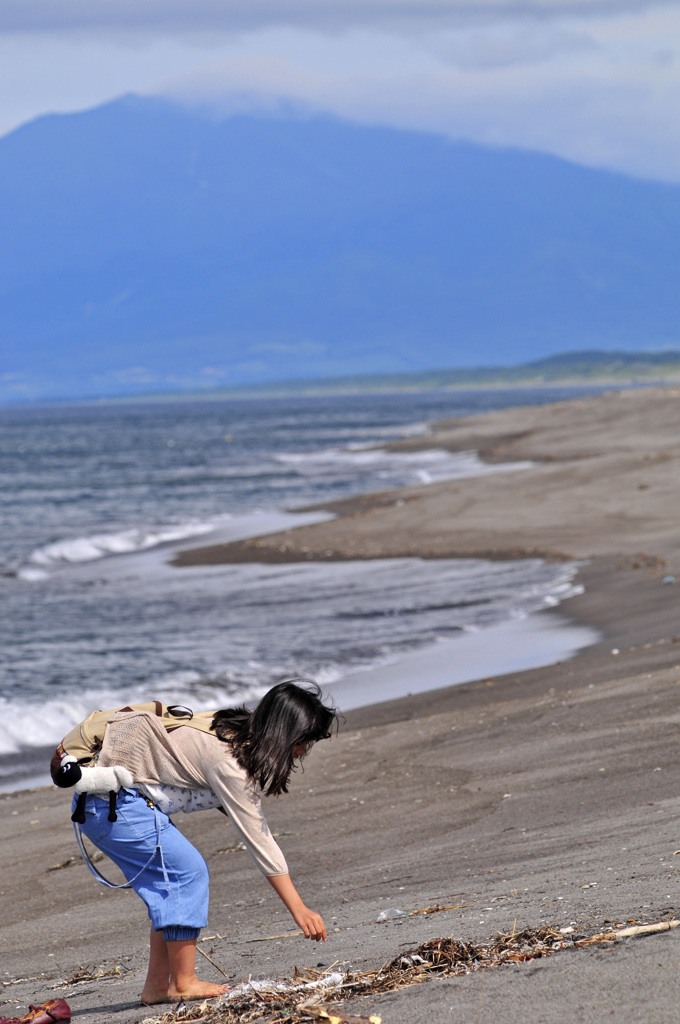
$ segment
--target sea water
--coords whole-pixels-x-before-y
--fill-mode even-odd
[[[31,754],[57,742],[70,727],[95,708],[154,698],[202,709],[254,700],[281,677],[316,677],[345,708],[460,680],[431,668],[405,681],[403,668],[417,652],[459,651],[466,679],[489,673],[489,638],[504,629],[514,632],[538,610],[555,605],[575,592],[576,566],[547,564],[538,559],[511,561],[390,559],[376,561],[174,568],[168,560],[186,546],[250,536],[321,518],[329,513],[295,513],[294,509],[368,491],[488,472],[523,473],[524,465],[486,466],[474,452],[455,454],[434,450],[397,455],[378,447],[389,438],[426,433],[428,420],[584,394],[586,389],[549,389],[159,403],[0,408],[0,789],[34,776]],[[550,654],[537,642],[533,664],[567,654],[593,638],[554,626]],[[509,654],[500,660],[509,669],[518,666]],[[531,661],[532,642],[527,639],[523,656]]]

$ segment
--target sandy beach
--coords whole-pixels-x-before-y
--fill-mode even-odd
[[[236,543],[187,550],[175,559],[176,566],[252,561],[272,562],[409,556],[578,559],[584,592],[551,612],[600,631],[601,640],[559,664],[446,686],[349,712],[340,735],[314,750],[287,797],[267,802],[268,820],[279,838],[302,896],[325,917],[330,937],[323,947],[288,934],[295,926],[218,813],[181,816],[177,823],[203,853],[211,870],[211,914],[202,947],[235,984],[254,978],[289,977],[297,966],[371,970],[430,939],[449,936],[481,943],[501,933],[549,924],[587,935],[632,921],[650,923],[680,917],[677,724],[680,683],[680,390],[653,387],[544,406],[519,408],[433,425],[430,435],[393,443],[402,451],[418,446],[477,452],[489,462],[532,462],[525,470],[431,484],[339,502],[330,521]],[[49,787],[0,796],[2,1015],[21,1015],[29,1004],[64,995],[82,1024],[133,1024],[157,1014],[139,1005],[147,938],[146,912],[136,896],[99,887],[79,860],[68,815],[69,795]],[[348,1013],[380,1015],[384,1024],[540,1021],[677,1021],[680,930],[561,952],[542,959],[424,983],[386,995],[354,1000]],[[377,924],[387,908],[411,914]],[[215,967],[205,961],[205,978],[222,980]],[[450,907],[435,914],[412,913],[436,905]]]

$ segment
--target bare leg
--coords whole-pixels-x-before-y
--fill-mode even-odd
[[[150,932],[150,951],[149,962],[146,980],[141,996],[142,1003],[149,1005],[154,1003],[167,1001],[170,981],[170,966],[168,956],[167,947],[162,930],[156,931],[152,928]]]
[[[152,929],[150,939],[150,953],[148,973],[141,997],[142,1002],[148,1005],[155,1003],[179,1001],[180,998],[189,999],[202,999],[220,995],[229,990],[228,986],[209,983],[198,979],[195,972],[196,940],[165,941],[162,931],[156,931]]]
[[[206,982],[198,979],[195,972],[196,946],[196,939],[171,941],[166,942],[170,967],[169,997],[174,998],[197,999],[220,995],[229,990],[228,986]]]

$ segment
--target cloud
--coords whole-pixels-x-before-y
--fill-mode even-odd
[[[534,26],[524,34],[511,22],[493,22],[487,28],[422,34],[417,42],[376,32],[352,33],[331,40],[297,32],[295,48],[281,31],[272,30],[250,49],[245,40],[224,59],[205,61],[198,72],[164,81],[158,91],[185,102],[207,106],[224,115],[253,110],[275,111],[285,105],[313,111],[329,111],[355,121],[425,130],[491,144],[538,149],[582,163],[664,180],[680,182],[680,49],[670,41],[680,37],[680,10],[619,18],[613,27],[603,19],[591,21],[587,32],[559,25]]]
[[[542,22],[534,22],[527,25],[514,22],[502,22],[484,30],[478,27],[465,31],[437,33],[437,37],[431,44],[432,51],[444,61],[465,69],[490,69],[544,62],[559,57],[596,49],[598,45],[589,33],[582,30],[576,31]]]
[[[0,9],[0,32],[91,31],[113,30],[143,33],[243,32],[274,26],[287,26],[324,31],[336,31],[370,26],[391,30],[412,30],[414,26],[440,27],[507,17],[549,19],[577,16],[586,17],[641,11],[659,6],[652,0],[95,0],[4,0]]]
[[[166,96],[225,115],[243,111],[328,111],[356,121],[433,131],[456,138],[543,150],[581,162],[650,177],[680,182],[680,6],[639,0],[246,0],[5,0],[0,5],[0,133],[45,111],[79,110],[130,92]]]

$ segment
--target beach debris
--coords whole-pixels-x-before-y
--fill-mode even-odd
[[[405,918],[409,916],[407,912],[398,908],[388,908],[380,913],[376,919],[377,923],[383,922],[400,918]]]
[[[15,978],[0,982],[0,987],[6,987],[33,981],[44,981],[44,973],[38,976],[24,977]]]
[[[352,997],[378,995],[420,983],[431,976],[449,976],[466,974],[478,969],[523,961],[549,955],[566,944],[573,945],[551,927],[517,932],[501,937],[487,946],[463,942],[453,938],[432,940],[398,956],[377,971],[341,973],[328,967],[324,973],[310,969],[297,970],[291,981],[248,981],[222,996],[206,1011],[204,1006],[182,1008],[180,1015],[170,1012],[146,1020],[143,1024],[174,1024],[178,1021],[201,1021],[205,1024],[278,1024],[309,1024],[313,1021],[331,1021],[335,1018],[342,1024],[371,1021],[371,1017],[353,1017],[329,1004],[344,1003]]]
[[[637,925],[596,934],[592,936],[574,941],[576,947],[622,940],[621,939],[658,933],[670,930],[680,926],[680,920],[673,920],[644,925]]]
[[[418,954],[412,954],[409,956],[403,956],[401,959],[401,963],[408,967],[412,966],[415,964],[426,964],[427,961]]]
[[[427,916],[449,910],[466,908],[470,908],[474,905],[472,904],[444,905],[437,904],[409,911],[407,916],[423,915]],[[497,899],[501,899],[505,897],[497,897]]]
[[[377,1018],[347,1015],[342,1007],[352,998],[377,996],[421,983],[431,977],[449,977],[465,975],[482,969],[518,965],[568,949],[576,949],[600,943],[608,943],[670,930],[680,925],[680,920],[674,919],[652,924],[618,928],[590,936],[576,935],[572,928],[559,929],[555,927],[530,928],[499,935],[492,942],[478,944],[450,937],[430,940],[409,951],[401,953],[378,970],[365,972],[353,971],[340,972],[332,967],[321,972],[310,969],[296,970],[293,978],[281,981],[249,981],[236,987],[208,1006],[187,1006],[145,1020],[143,1024],[175,1024],[181,1020],[209,1024],[309,1024],[320,1021],[330,1024],[375,1024]]]
[[[299,936],[303,934],[303,932],[298,930],[299,931],[294,931],[267,936],[254,938],[246,941],[246,943],[251,943],[275,940],[291,937]]]
[[[82,856],[78,855],[76,856],[70,856],[64,860],[48,867],[45,871],[50,872],[66,868],[83,863]],[[92,855],[91,858],[92,863],[96,863],[104,859],[104,854],[96,850]]]
[[[102,966],[96,967],[94,966],[82,967],[67,978],[52,986],[53,989],[64,987],[71,987],[76,984],[104,978],[121,976],[121,965],[115,964],[110,969],[106,969]]]
[[[234,845],[222,848],[217,849],[214,853],[215,856],[220,855],[234,853],[244,851],[247,849],[244,842],[240,841]]]
[[[225,978],[229,977],[217,963],[203,950],[200,947],[196,946],[196,950],[216,968]]]
[[[381,1024],[381,1017],[376,1015],[366,1016],[347,1015],[338,1011],[333,1011],[329,1013],[324,1007],[316,1006],[311,1006],[307,1008],[311,1015],[311,1019],[325,1021],[329,1024]]]
[[[677,578],[673,575],[668,575],[663,578],[662,583],[665,585],[669,585],[675,583],[676,579]]]
[[[214,850],[213,856],[235,853],[247,851],[247,847],[243,841],[236,842],[236,844]],[[277,838],[281,836],[287,836],[292,834],[288,831],[271,832],[272,837]]]

